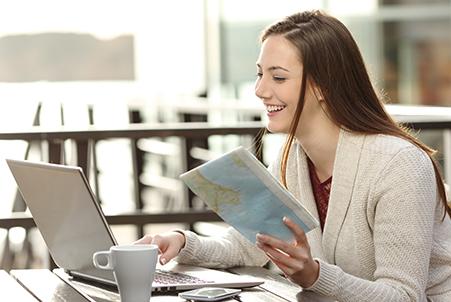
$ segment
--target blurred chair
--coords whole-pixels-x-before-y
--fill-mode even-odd
[[[11,231],[9,228],[5,241],[0,267],[8,271],[14,267],[19,269],[31,267],[34,260],[32,241],[29,236],[31,229],[25,229],[25,235],[21,246],[18,247],[16,242],[13,246],[11,238]],[[42,126],[49,123],[56,127],[65,126],[66,120],[70,119],[70,114],[73,114],[73,109],[64,102],[51,102],[49,103],[39,102],[34,115],[32,126]],[[41,140],[37,141],[28,141],[24,156],[25,160],[31,160],[49,161],[48,155],[43,150],[52,148],[49,146],[45,147],[45,142]],[[76,164],[73,158],[66,158],[68,154],[72,157],[76,154],[75,148],[65,148],[66,143],[71,144],[71,142],[59,142],[61,148],[55,149],[60,153],[56,158],[60,159],[55,163],[68,164]],[[95,188],[98,193],[98,178],[95,146],[95,142],[91,142],[89,153],[89,163],[92,159],[94,173],[89,177],[90,168],[85,172],[88,178],[94,180]],[[18,189],[17,190],[11,208],[11,213],[19,213],[27,211],[27,207]],[[84,105],[87,119],[92,126],[93,123],[92,106],[88,106]],[[49,257],[50,267],[56,267],[51,258]],[[76,118],[80,118],[79,114]]]
[[[32,248],[28,236],[29,229],[25,229],[25,235],[21,247],[17,248],[18,247],[13,248],[10,235],[12,230],[8,229],[6,238],[5,239],[0,267],[8,271],[12,269],[14,266],[20,268],[29,268],[33,260]],[[21,194],[17,188],[11,208],[11,213],[24,212],[28,209],[23,199]],[[24,159],[29,159],[32,150],[42,153],[41,141],[29,141],[25,150]],[[32,125],[35,126],[40,126],[40,117],[42,106],[42,102],[39,102],[37,106]]]

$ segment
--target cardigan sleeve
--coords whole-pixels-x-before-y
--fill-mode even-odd
[[[234,229],[235,228],[229,227],[227,231],[223,236],[217,237],[202,237],[190,231],[176,230],[185,234],[186,242],[185,246],[174,260],[182,264],[186,264],[212,268],[226,268],[238,266],[264,266],[268,261],[267,256],[252,243]]]
[[[435,176],[431,161],[425,153],[412,146],[397,153],[387,164],[380,174],[376,177],[369,194],[367,204],[367,220],[373,231],[375,271],[372,280],[365,280],[346,273],[341,268],[318,259],[320,266],[320,274],[318,280],[309,289],[339,301],[426,301],[426,291],[434,233],[434,225],[440,223],[443,216],[443,208],[438,203],[438,195]]]

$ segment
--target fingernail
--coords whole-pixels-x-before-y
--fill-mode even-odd
[[[165,265],[167,261],[165,258],[160,258],[160,263],[163,265]]]
[[[258,233],[256,237],[257,237],[257,239],[261,240],[265,240],[266,236],[262,234]]]
[[[262,247],[262,244],[261,243],[257,241],[256,244],[257,247],[260,248]]]
[[[291,219],[287,217],[283,217],[283,221],[285,222],[289,222],[287,223],[291,222]]]

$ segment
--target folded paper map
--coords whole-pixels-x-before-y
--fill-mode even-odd
[[[260,161],[242,147],[240,147],[179,176],[195,194],[199,197],[226,222],[253,243],[256,242],[256,233],[263,233],[290,243],[294,241],[294,236],[292,232],[283,222],[283,217],[288,217],[295,221],[306,233],[319,225],[316,219],[293,197],[291,193],[274,178]]]

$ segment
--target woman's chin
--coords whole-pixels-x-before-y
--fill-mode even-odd
[[[268,122],[267,125],[267,130],[272,133],[281,133],[285,134],[289,132],[288,131],[286,127],[281,127],[281,125],[278,125],[274,123]]]

